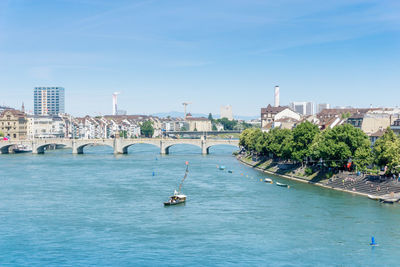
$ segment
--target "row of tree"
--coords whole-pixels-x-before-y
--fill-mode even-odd
[[[211,113],[210,112],[208,118],[212,123],[212,130],[215,131],[217,130],[217,124],[219,124],[223,126],[224,130],[228,130],[226,131],[233,130],[242,130],[253,127],[251,124],[244,122],[245,121],[240,122],[237,120],[230,120],[227,118],[214,119]]]
[[[309,122],[305,122],[298,125],[292,130],[275,128],[267,132],[263,132],[259,129],[247,129],[243,131],[240,137],[240,145],[247,151],[253,154],[277,158],[281,160],[289,160],[303,164],[311,164],[322,163],[326,166],[333,167],[341,167],[346,165],[351,162],[358,170],[363,171],[374,164],[385,169],[387,174],[400,173],[400,140],[389,127],[384,135],[376,141],[372,148],[371,143],[368,136],[362,131],[349,124],[340,125],[333,128],[320,131],[317,126]]]

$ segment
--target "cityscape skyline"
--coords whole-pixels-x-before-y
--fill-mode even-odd
[[[27,110],[32,110],[31,89],[36,86],[61,86],[66,88],[66,111],[75,111],[74,115],[97,114],[109,114],[109,97],[112,92],[119,91],[123,94],[118,105],[132,114],[147,114],[172,110],[181,110],[181,102],[192,101],[191,109],[193,113],[208,111],[217,114],[221,104],[231,104],[238,115],[257,115],[260,107],[275,103],[270,91],[278,83],[281,88],[280,102],[287,104],[293,101],[305,101],[317,103],[334,103],[340,106],[398,106],[397,98],[387,96],[397,94],[400,81],[398,61],[400,57],[398,50],[400,42],[398,27],[400,6],[392,1],[336,1],[332,3],[321,3],[313,1],[287,1],[278,4],[256,1],[188,1],[184,3],[163,3],[148,1],[37,1],[33,4],[22,1],[1,1],[0,6],[0,79],[1,103],[18,106],[25,101]]]

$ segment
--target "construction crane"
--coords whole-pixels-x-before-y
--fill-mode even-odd
[[[186,119],[187,111],[187,106],[190,104],[192,104],[192,102],[185,102],[181,104],[184,106],[184,116]]]

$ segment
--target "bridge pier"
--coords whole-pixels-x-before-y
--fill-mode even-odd
[[[202,140],[201,147],[202,151],[202,155],[208,155],[209,153],[209,146],[208,148],[205,140]]]
[[[160,153],[161,155],[165,155],[169,154],[169,147],[166,146],[164,142],[164,141],[161,140],[160,143]]]
[[[72,154],[83,154],[83,150],[84,146],[79,146],[74,139],[72,142]]]
[[[34,143],[32,145],[32,154],[44,154],[45,150],[45,146],[41,145],[43,146],[38,145]]]

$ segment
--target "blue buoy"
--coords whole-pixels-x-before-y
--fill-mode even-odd
[[[370,245],[373,246],[377,246],[378,245],[375,241],[374,237],[372,235],[371,240],[371,241]]]
[[[155,176],[155,172],[153,170],[152,175],[153,176]]]

